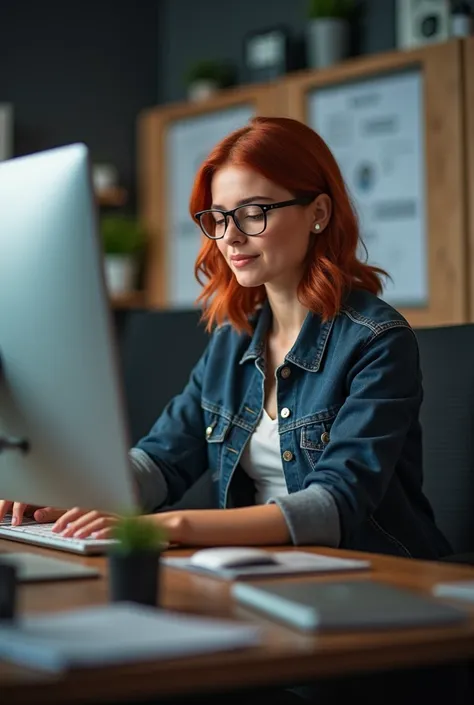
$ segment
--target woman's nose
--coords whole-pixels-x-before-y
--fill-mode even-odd
[[[239,230],[234,221],[230,216],[228,223],[224,236],[224,240],[226,244],[230,245],[236,242],[244,242],[247,236]]]

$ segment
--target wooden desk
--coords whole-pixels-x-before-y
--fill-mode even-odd
[[[394,668],[412,667],[474,658],[474,605],[470,621],[464,626],[444,628],[307,636],[276,624],[232,604],[227,582],[165,568],[162,575],[162,604],[169,608],[196,614],[250,620],[266,627],[265,641],[261,647],[238,652],[181,660],[156,662],[117,668],[87,669],[59,676],[41,673],[0,662],[0,690],[2,702],[18,705],[51,705],[67,703],[136,700],[140,698],[203,693],[233,688],[298,683],[324,676],[336,676]],[[61,557],[99,567],[104,576],[99,579],[24,585],[20,591],[20,610],[24,612],[45,612],[103,603],[107,600],[106,561],[102,558],[85,558],[1,540],[0,551],[34,551],[40,554]],[[365,554],[350,554],[372,559],[373,567],[371,572],[351,573],[349,577],[365,580],[370,578],[426,592],[438,581],[474,578],[474,568]],[[316,549],[329,555],[348,555],[348,552],[325,549]],[[333,580],[335,574],[318,578],[322,580]],[[173,554],[186,552],[169,551]]]

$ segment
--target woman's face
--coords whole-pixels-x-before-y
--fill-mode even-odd
[[[228,217],[228,224],[224,237],[216,241],[217,246],[235,275],[239,284],[245,287],[255,287],[263,284],[283,289],[296,288],[303,274],[304,262],[312,231],[317,238],[326,225],[330,215],[330,199],[326,196],[320,196],[307,206],[294,205],[267,212],[267,226],[263,233],[253,236],[247,236],[237,228],[232,218]],[[241,205],[242,201],[260,204],[270,204],[293,199],[293,194],[250,169],[233,166],[224,166],[215,173],[211,183],[212,199],[212,207],[224,210],[231,210]],[[314,227],[317,222],[321,226],[316,232]]]

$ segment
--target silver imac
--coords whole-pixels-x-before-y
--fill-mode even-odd
[[[110,311],[102,267],[102,250],[99,239],[87,148],[79,143],[0,163],[0,498],[62,508],[77,506],[113,512],[130,512],[136,510],[128,458],[128,436]]]

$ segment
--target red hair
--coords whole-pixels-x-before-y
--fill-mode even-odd
[[[322,138],[308,126],[293,119],[278,117],[255,117],[245,126],[233,132],[216,145],[197,173],[190,200],[190,212],[194,220],[194,213],[209,208],[212,202],[211,185],[213,176],[220,167],[229,164],[249,168],[291,192],[295,197],[316,196],[320,193],[327,193],[332,201],[332,215],[323,235],[314,237],[307,256],[306,268],[297,290],[299,301],[306,307],[326,320],[333,317],[339,312],[344,294],[352,288],[361,288],[376,294],[382,292],[381,275],[387,275],[383,270],[363,263],[356,257],[360,237],[357,217],[351,202],[340,170],[330,150]],[[266,298],[265,286],[241,287],[215,243],[203,235],[203,243],[195,264],[195,276],[204,289],[196,301],[203,304],[203,317],[209,329],[228,320],[237,330],[251,332],[249,317]]]

